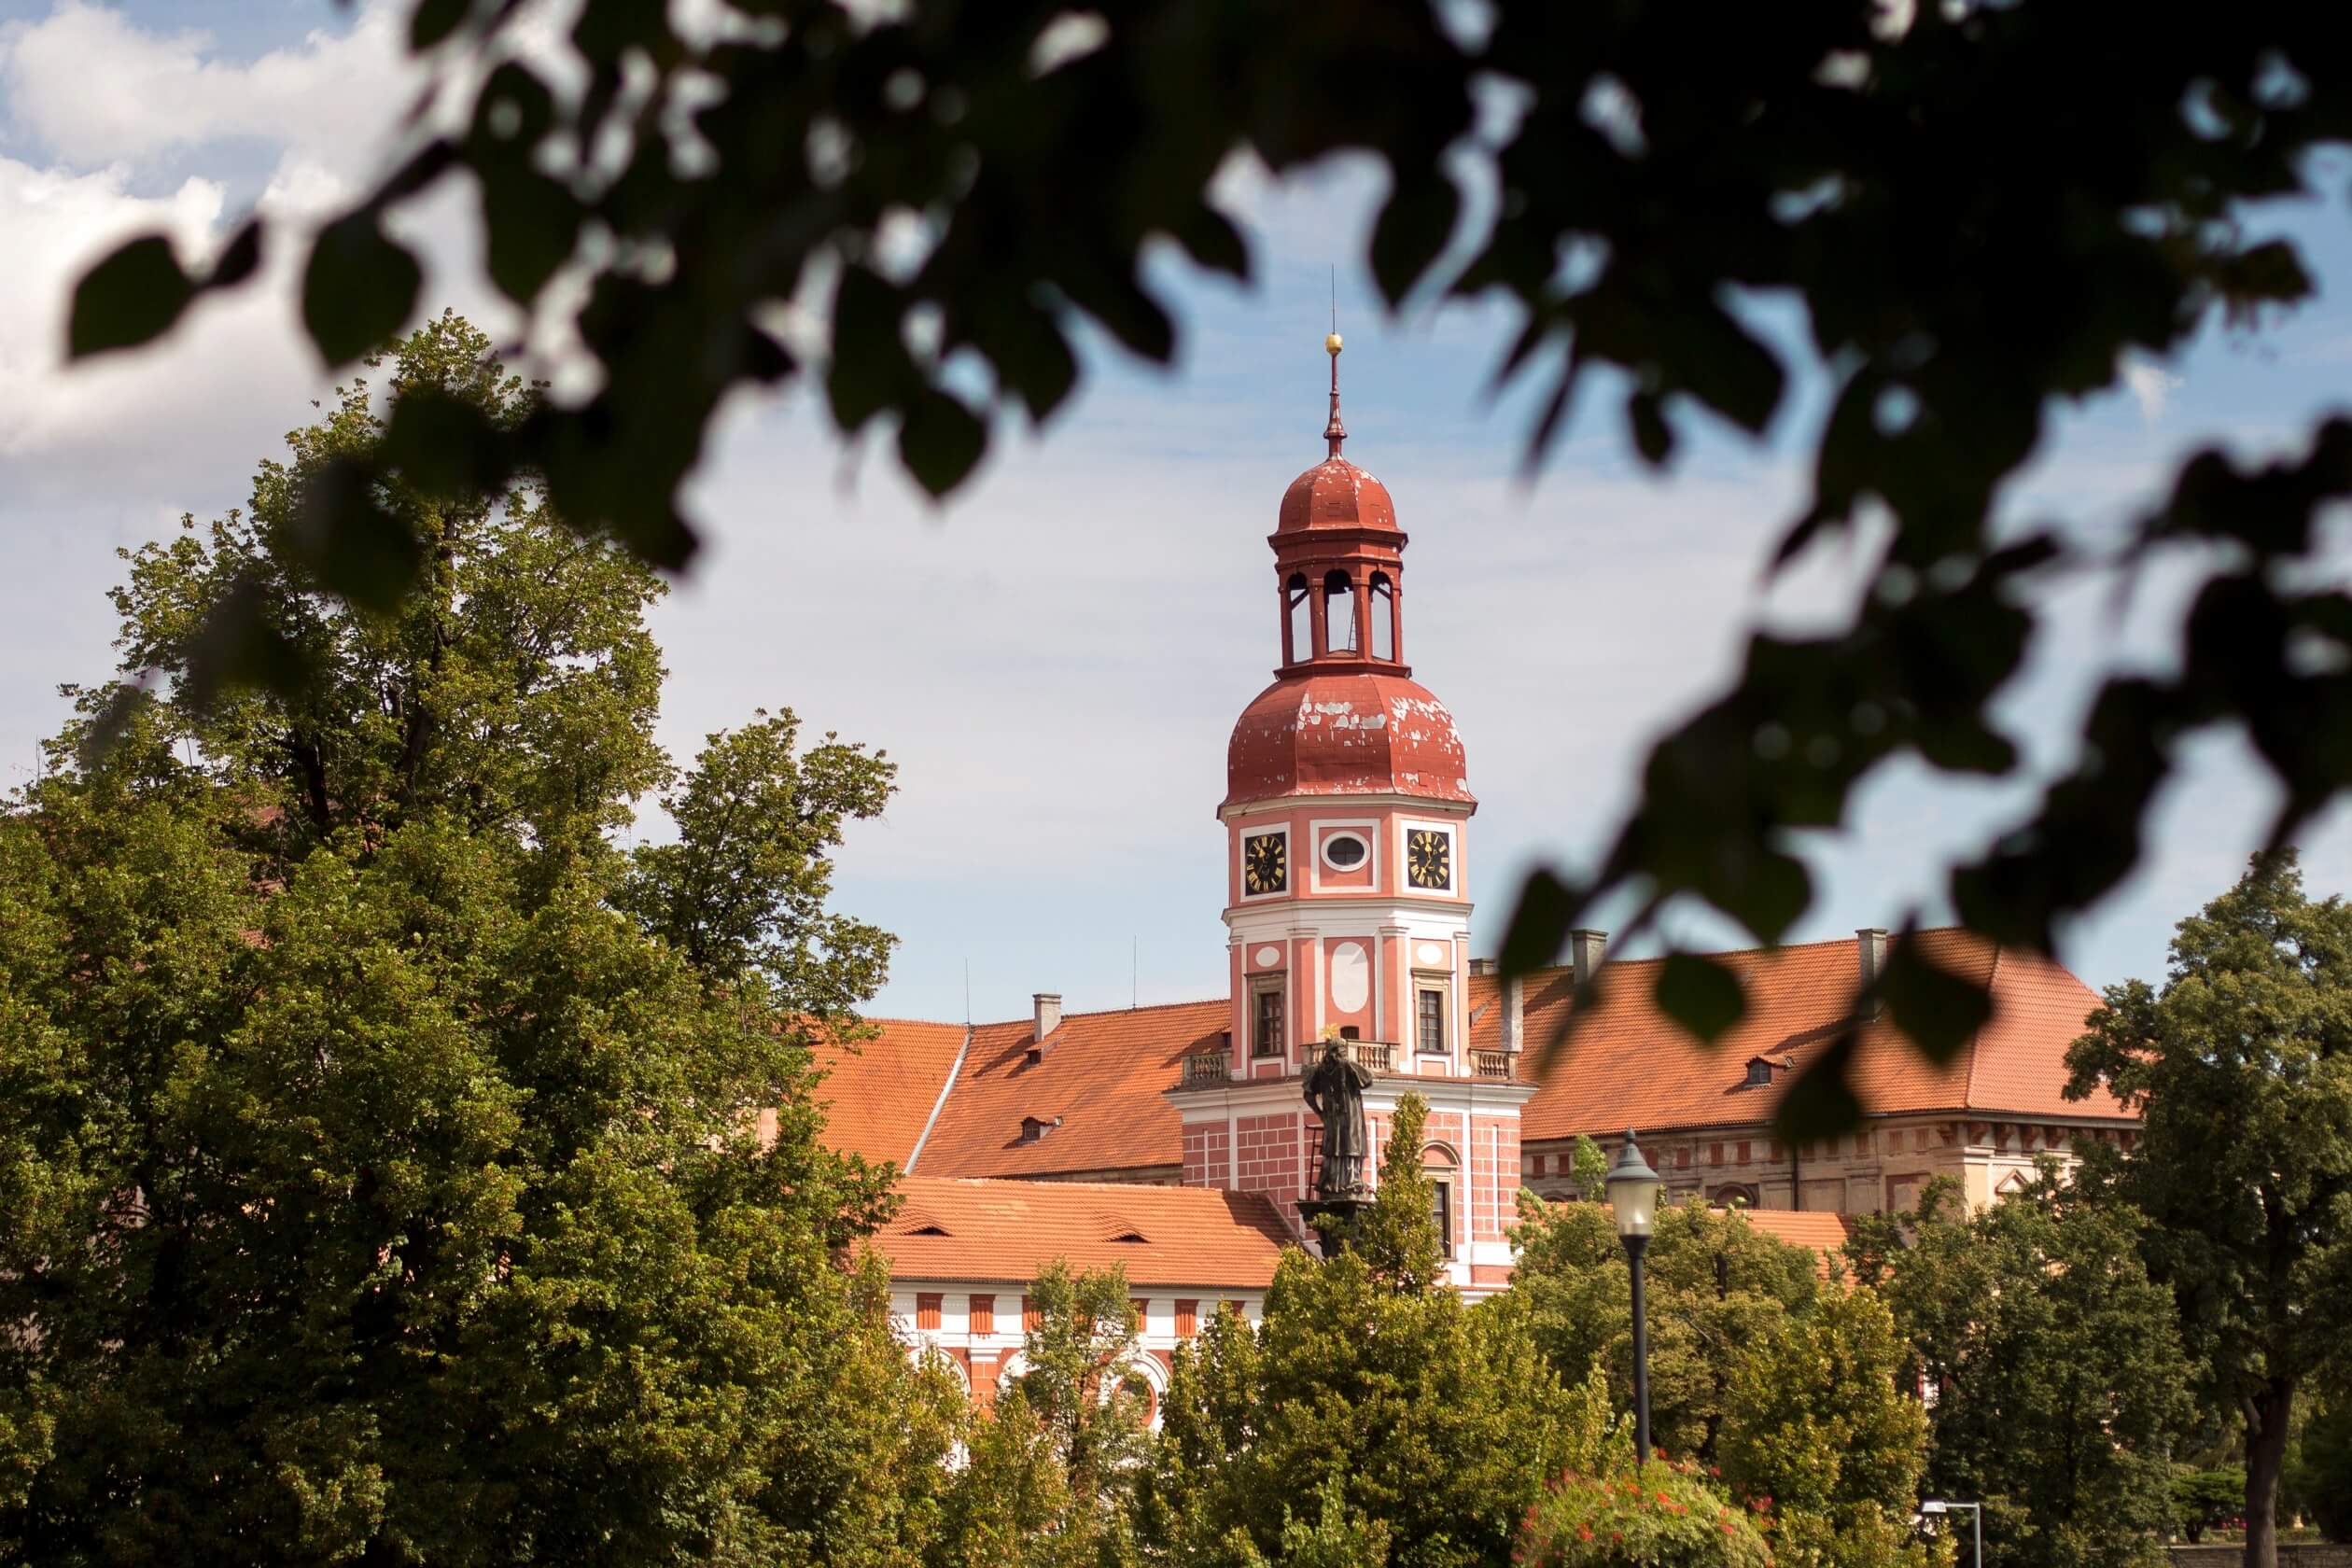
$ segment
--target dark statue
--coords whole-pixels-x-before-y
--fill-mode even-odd
[[[1304,1080],[1304,1099],[1322,1121],[1321,1155],[1316,1183],[1316,1197],[1328,1200],[1361,1198],[1367,1191],[1365,1162],[1369,1145],[1363,1092],[1373,1082],[1373,1072],[1351,1059],[1339,1040],[1326,1041],[1324,1051]]]

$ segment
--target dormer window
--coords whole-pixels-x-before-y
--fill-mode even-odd
[[[1020,1141],[1024,1142],[1037,1142],[1061,1125],[1061,1117],[1041,1118],[1033,1115],[1022,1118]]]
[[[1772,1082],[1772,1065],[1768,1058],[1759,1057],[1748,1060],[1745,1086],[1752,1087],[1769,1086]]]

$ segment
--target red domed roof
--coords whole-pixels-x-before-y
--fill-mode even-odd
[[[1435,696],[1407,677],[1368,670],[1323,671],[1281,679],[1253,700],[1238,721],[1229,741],[1227,805],[1288,795],[1397,793],[1475,806],[1467,783],[1464,749],[1452,717]],[[1378,494],[1384,510],[1387,497],[1365,476],[1366,488]]]
[[[1277,534],[1290,534],[1323,528],[1370,528],[1397,532],[1394,509],[1386,487],[1373,476],[1345,459],[1335,455],[1298,475],[1281,499]]]

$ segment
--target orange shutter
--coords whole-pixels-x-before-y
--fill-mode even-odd
[[[1141,1332],[1148,1323],[1150,1303],[1148,1299],[1131,1299],[1130,1305],[1136,1316],[1138,1331]]]
[[[1197,1333],[1198,1303],[1197,1299],[1180,1299],[1174,1302],[1175,1335],[1180,1338],[1188,1339]]]
[[[973,1295],[969,1297],[968,1319],[970,1332],[973,1334],[992,1334],[995,1330],[995,1298],[993,1295]]]
[[[936,1330],[941,1327],[943,1295],[936,1293],[923,1293],[917,1295],[916,1324],[917,1329]]]
[[[1042,1323],[1042,1313],[1029,1295],[1024,1294],[1022,1297],[1022,1317],[1024,1332],[1034,1332]]]

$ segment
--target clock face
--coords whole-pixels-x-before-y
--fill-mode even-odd
[[[1287,847],[1285,835],[1278,833],[1253,834],[1245,839],[1243,852],[1244,888],[1246,894],[1256,895],[1282,892],[1287,886]]]
[[[1450,837],[1443,832],[1425,829],[1413,829],[1407,831],[1407,841],[1408,877],[1414,887],[1446,891],[1451,887]]]

